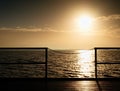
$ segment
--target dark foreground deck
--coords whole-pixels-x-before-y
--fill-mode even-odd
[[[81,79],[47,79],[49,80],[41,79],[0,79],[0,87],[1,91],[2,91],[3,88],[3,91],[120,91],[120,79],[97,79],[99,80],[93,79],[83,79],[85,80]]]

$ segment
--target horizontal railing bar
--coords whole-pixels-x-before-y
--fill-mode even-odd
[[[99,64],[120,64],[120,63],[112,63],[104,62],[106,63],[101,62],[103,63],[96,63]]]
[[[12,64],[46,64],[46,62],[42,62],[40,63],[0,63],[0,65],[5,64],[9,64],[7,65]]]
[[[48,49],[48,47],[0,47],[0,49]]]
[[[120,49],[120,47],[96,47],[93,49]]]

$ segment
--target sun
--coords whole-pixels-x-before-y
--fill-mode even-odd
[[[92,28],[93,24],[93,18],[91,16],[87,15],[82,15],[78,17],[77,17],[75,22],[76,22],[77,27],[79,27],[82,31],[89,30]]]
[[[80,19],[78,20],[78,24],[79,24],[81,28],[87,28],[91,27],[92,22],[92,18],[88,16],[84,16],[80,17]]]

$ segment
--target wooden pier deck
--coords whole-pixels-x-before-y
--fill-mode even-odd
[[[5,79],[3,80],[4,79],[0,80],[0,88],[4,90],[5,91],[120,91],[120,82],[119,78],[117,81],[117,79],[113,80],[114,79],[110,80],[111,79],[107,80],[90,80],[92,79],[88,80],[90,79],[84,80],[65,80],[61,79],[63,80],[54,79],[50,80],[46,80],[32,79],[33,80],[29,79],[30,80],[19,79],[15,80],[11,79],[7,80]]]

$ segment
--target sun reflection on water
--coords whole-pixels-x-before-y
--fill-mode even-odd
[[[93,63],[94,59],[93,55],[94,51],[92,50],[83,50],[81,51],[81,50],[77,52],[79,52],[78,57],[78,65],[80,65],[80,73],[83,77],[88,78],[94,78],[94,61]]]

